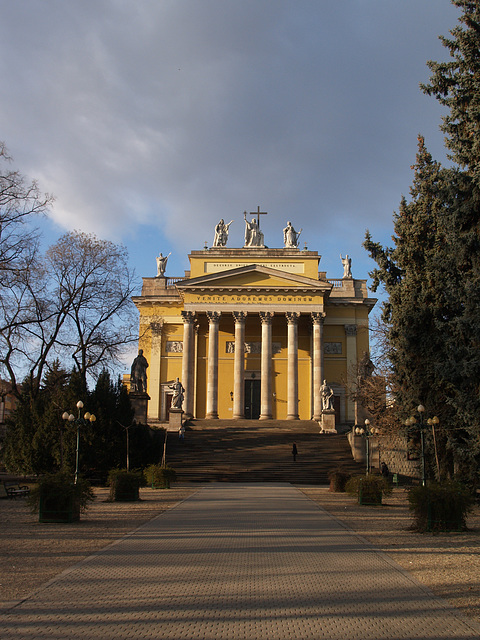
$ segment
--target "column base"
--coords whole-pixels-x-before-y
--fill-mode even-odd
[[[259,420],[270,420],[272,419],[272,415],[271,414],[269,415],[260,415]]]
[[[231,417],[234,419],[245,419],[245,415],[243,414],[235,414]]]
[[[208,419],[218,419],[218,413],[208,413],[210,414],[206,414],[205,418]]]
[[[287,415],[287,420],[299,420],[299,415],[297,414],[290,414],[292,415]]]

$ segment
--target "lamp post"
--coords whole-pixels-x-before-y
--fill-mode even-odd
[[[420,425],[419,425],[421,445],[421,481],[423,487],[426,483],[425,454],[424,429],[423,414],[426,408],[421,404],[417,406],[417,411],[420,417]],[[405,425],[408,427],[412,426],[418,422],[414,416],[411,416],[405,421]]]
[[[366,474],[368,475],[370,471],[370,447],[369,438],[374,435],[377,435],[379,431],[374,427],[371,428],[369,419],[365,419],[365,428],[361,427],[356,427],[355,430],[356,435],[364,436],[366,440]]]
[[[78,401],[76,405],[78,410],[78,417],[75,419],[74,415],[67,412],[64,412],[62,416],[63,419],[71,423],[75,421],[76,423],[76,462],[74,484],[77,484],[79,467],[79,453],[80,431],[80,427],[86,425],[88,420],[92,423],[96,421],[95,415],[88,412],[84,413],[83,418],[81,415],[81,410],[84,406],[82,401]]]
[[[434,447],[435,456],[437,471],[437,478],[440,482],[440,470],[438,454],[436,440],[435,426],[439,424],[439,419],[436,415],[432,418],[428,418],[427,424],[432,427],[432,431]]]

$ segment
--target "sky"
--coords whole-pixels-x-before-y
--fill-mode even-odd
[[[383,244],[391,242],[392,216],[404,194],[408,196],[419,133],[425,136],[427,147],[437,161],[445,162],[443,135],[439,128],[443,109],[418,87],[430,77],[426,60],[447,60],[448,53],[437,38],[456,26],[460,12],[447,0],[14,0],[0,0],[0,66],[2,93],[0,104],[0,135],[14,159],[14,166],[56,197],[49,219],[43,222],[46,243],[53,243],[63,232],[78,229],[125,245],[138,277],[156,276],[155,256],[170,253],[166,276],[184,276],[190,251],[213,245],[214,228],[219,219],[232,220],[228,247],[243,247],[244,230],[243,211],[267,211],[260,221],[267,247],[283,247],[282,231],[288,219],[302,232],[300,241],[323,256],[319,267],[331,278],[343,277],[339,253],[351,255],[353,277],[366,278],[374,265],[362,247],[366,228]]]

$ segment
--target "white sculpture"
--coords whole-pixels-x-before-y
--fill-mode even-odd
[[[178,377],[177,376],[176,381],[169,387],[173,390],[173,394],[171,404],[171,408],[182,409],[183,402],[184,398],[184,394],[185,390]]]
[[[164,276],[167,264],[168,259],[171,254],[171,251],[167,256],[163,256],[161,252],[157,258],[156,257],[157,271],[157,277],[162,276]]]
[[[221,246],[226,246],[228,239],[229,227],[233,221],[232,219],[228,224],[225,224],[223,219],[221,219],[215,228],[215,233],[213,245],[214,247]]]
[[[328,386],[326,380],[324,380],[320,390],[322,401],[322,411],[329,411],[334,410],[333,403],[333,399],[334,393],[331,387]]]
[[[343,278],[352,278],[351,265],[351,257],[350,259],[347,253],[344,259],[340,253],[340,258],[344,269]]]
[[[244,212],[245,226],[245,243],[244,247],[264,247],[264,236],[262,231],[260,231],[259,227],[255,218],[248,222],[246,218],[246,212]]]
[[[298,248],[298,240],[301,233],[303,229],[302,229],[297,233],[293,227],[291,222],[289,220],[286,226],[283,231],[284,241],[284,248]]]

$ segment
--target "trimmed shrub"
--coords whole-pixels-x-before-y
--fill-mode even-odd
[[[144,475],[147,485],[153,488],[170,488],[170,483],[176,481],[176,472],[172,467],[157,465],[149,465],[144,471]]]
[[[382,503],[382,496],[386,496],[392,494],[392,487],[388,481],[380,475],[371,473],[363,476],[354,476],[347,481],[346,486],[346,492],[358,499],[359,504],[364,505],[376,505]]]
[[[59,472],[54,474],[47,474],[39,479],[37,485],[31,489],[27,502],[33,512],[39,511],[39,522],[73,522],[80,520],[80,513],[86,511],[90,502],[96,498],[89,482],[80,477],[75,485],[71,475],[64,472]]]
[[[330,481],[330,485],[329,492],[345,492],[347,483],[351,477],[351,474],[341,469],[335,469],[337,470],[329,471],[328,476]]]
[[[470,491],[460,483],[453,480],[440,483],[432,483],[425,486],[417,486],[410,489],[408,496],[411,510],[414,516],[413,529],[420,532],[438,532],[461,531],[466,529],[466,519],[474,504],[474,499]]]
[[[109,472],[108,481],[110,488],[109,500],[114,501],[126,502],[139,500],[139,489],[142,479],[140,472],[128,472],[125,470],[114,469]]]

